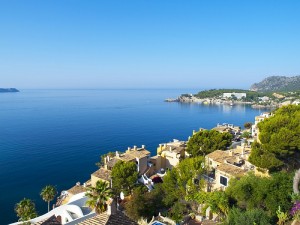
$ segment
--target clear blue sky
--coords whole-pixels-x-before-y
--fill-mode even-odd
[[[250,84],[271,75],[286,75],[291,76],[300,74],[300,1],[256,0],[242,1],[218,0],[108,0],[104,1],[98,0],[0,0],[0,87],[35,88],[187,88],[237,87],[248,88]]]

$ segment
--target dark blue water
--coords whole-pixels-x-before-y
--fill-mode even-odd
[[[193,93],[197,90],[24,90],[19,93],[6,93],[0,94],[0,224],[6,224],[17,220],[14,211],[14,204],[26,197],[34,200],[39,214],[45,213],[48,205],[40,199],[39,193],[43,186],[50,184],[56,185],[59,191],[72,187],[77,181],[84,182],[90,178],[90,174],[98,168],[94,165],[99,159],[100,155],[109,151],[124,151],[129,146],[145,144],[148,149],[154,154],[159,143],[170,141],[174,138],[185,140],[191,134],[193,129],[214,127],[218,123],[227,122],[242,126],[246,121],[252,121],[260,112],[249,107],[241,106],[206,106],[194,104],[166,103],[162,101],[168,97],[175,97],[182,93]]]

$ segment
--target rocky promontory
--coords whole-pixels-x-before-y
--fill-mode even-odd
[[[19,90],[15,88],[0,88],[0,93],[16,92],[19,92]]]

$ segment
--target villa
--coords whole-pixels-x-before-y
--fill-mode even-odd
[[[104,164],[102,172],[108,173],[107,172],[107,170],[111,171],[114,166],[118,161],[133,162],[137,164],[137,171],[141,174],[145,173],[148,168],[148,164],[150,157],[150,151],[146,150],[145,145],[142,145],[141,149],[136,146],[132,148],[128,147],[128,148],[125,153],[119,153],[117,150],[114,157],[106,156],[104,159]],[[99,173],[101,172],[100,170]]]
[[[157,149],[157,155],[153,157],[151,157],[151,163],[154,165],[153,168],[154,171],[160,171],[160,169],[167,170],[171,169],[177,165],[179,164],[180,160],[184,158],[185,156],[186,142],[174,139],[173,142],[166,143],[162,144],[159,144],[159,146]]]
[[[213,128],[213,130],[215,130],[221,133],[230,133],[234,135],[234,136],[242,134],[241,133],[241,127],[237,126],[235,126],[232,124],[225,123],[221,124],[218,123],[216,127]]]
[[[116,152],[114,157],[106,156],[104,159],[104,163],[103,167],[102,167],[93,173],[91,175],[91,185],[94,187],[97,182],[99,180],[107,182],[110,186],[111,180],[111,171],[112,169],[118,161],[132,162],[136,163],[137,167],[137,171],[138,171],[140,175],[144,174],[148,169],[150,165],[149,163],[150,161],[150,153],[149,151],[145,149],[145,145],[142,145],[141,149],[136,146],[132,148],[128,147],[127,151],[126,152],[122,154],[117,151]]]
[[[223,151],[224,150],[217,150],[209,154],[205,157],[206,163],[210,172],[205,178],[207,181],[207,191],[221,190],[225,190],[229,184],[229,180],[232,178],[240,177],[244,175],[250,171],[255,171],[255,168],[248,160],[251,151],[250,147],[244,145],[243,143],[242,146],[239,146],[235,149]]]

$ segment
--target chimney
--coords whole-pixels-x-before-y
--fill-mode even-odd
[[[145,149],[145,145],[142,145],[142,149]]]
[[[131,151],[131,147],[128,147],[128,151]]]
[[[119,153],[120,152],[116,151],[116,157],[119,157]]]
[[[110,160],[110,156],[108,154],[107,158],[107,162],[111,161]]]
[[[134,150],[136,151],[137,150],[137,146],[134,146]]]

